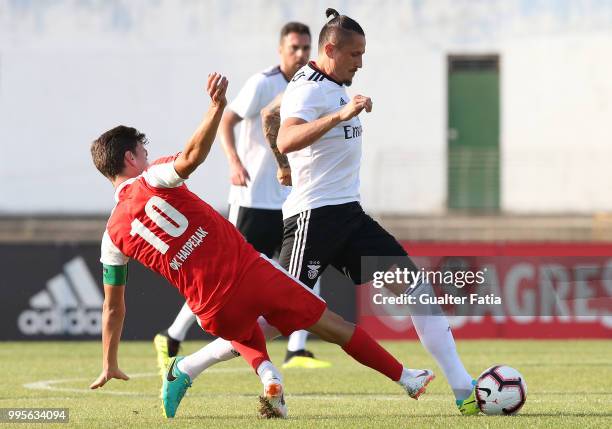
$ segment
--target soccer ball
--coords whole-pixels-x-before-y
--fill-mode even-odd
[[[497,365],[487,369],[479,376],[476,386],[476,399],[479,407],[482,412],[487,415],[509,415],[517,413],[525,403],[527,391],[527,386],[523,377],[516,369],[505,365]]]

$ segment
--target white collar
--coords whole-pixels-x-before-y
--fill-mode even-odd
[[[115,192],[114,196],[115,202],[119,203],[119,195],[123,188],[132,183],[139,177],[137,176],[138,177],[131,178],[124,181],[117,186]]]

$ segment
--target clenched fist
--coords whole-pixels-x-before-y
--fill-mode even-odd
[[[339,111],[340,119],[342,121],[347,121],[356,116],[364,110],[369,113],[372,109],[372,100],[368,97],[360,95],[355,95],[348,104]]]

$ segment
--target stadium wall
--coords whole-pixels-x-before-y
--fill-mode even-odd
[[[106,129],[123,122],[146,131],[151,141],[151,157],[177,152],[200,119],[207,103],[202,90],[206,73],[216,69],[229,75],[231,99],[249,75],[276,62],[277,31],[287,20],[300,20],[310,25],[315,36],[324,21],[323,10],[331,5],[361,21],[369,39],[364,64],[349,92],[370,95],[374,101],[374,113],[361,116],[365,131],[361,189],[364,205],[370,212],[408,214],[445,213],[447,204],[447,65],[448,54],[498,54],[500,58],[501,93],[501,210],[507,213],[587,213],[612,210],[612,171],[607,165],[612,156],[612,80],[612,3],[593,0],[544,2],[491,0],[483,3],[465,0],[348,2],[234,1],[89,1],[59,0],[52,2],[0,0],[0,213],[108,213],[113,204],[109,184],[92,168],[87,144]],[[226,207],[228,167],[217,143],[205,165],[191,178],[191,187],[220,210]]]

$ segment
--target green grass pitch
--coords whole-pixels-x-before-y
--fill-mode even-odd
[[[126,383],[115,379],[98,391],[89,391],[88,386],[101,371],[101,344],[96,342],[0,343],[0,407],[67,407],[70,411],[70,423],[45,426],[96,428],[107,427],[151,428],[156,427],[237,427],[244,429],[257,427],[328,428],[381,428],[486,427],[490,428],[533,427],[612,427],[612,341],[458,341],[458,348],[469,371],[475,376],[492,364],[503,363],[513,366],[523,373],[528,385],[527,402],[517,417],[461,417],[457,411],[446,380],[418,342],[384,342],[385,346],[410,367],[432,367],[438,375],[422,398],[416,402],[405,395],[399,386],[376,373],[355,363],[336,346],[314,341],[309,345],[320,357],[332,361],[333,365],[330,369],[308,370],[295,369],[283,371],[290,418],[284,421],[266,421],[256,418],[257,398],[261,391],[259,379],[240,358],[215,366],[196,379],[173,421],[167,421],[161,414],[159,395],[160,380],[156,372],[152,342],[124,342],[120,349],[120,366],[132,379]],[[277,341],[269,345],[272,359],[279,365],[283,357],[285,342]],[[202,346],[202,342],[187,342],[182,353],[189,353]],[[26,424],[14,426],[22,429]]]

